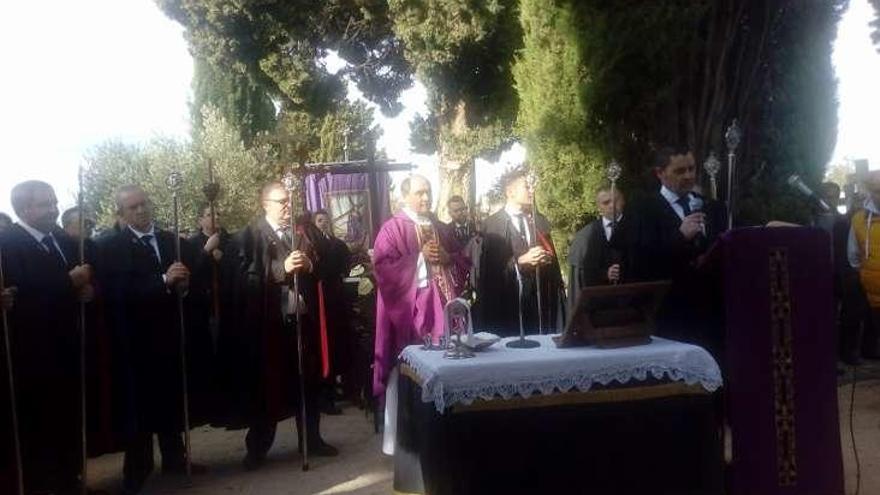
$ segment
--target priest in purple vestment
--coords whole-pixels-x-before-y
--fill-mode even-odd
[[[446,302],[458,296],[467,274],[470,262],[459,248],[447,226],[436,219],[430,212],[432,200],[430,183],[423,176],[413,175],[401,183],[401,191],[405,204],[404,208],[384,224],[378,234],[374,246],[373,261],[378,290],[373,388],[376,397],[384,394],[391,370],[395,366],[397,357],[406,345],[422,343],[425,335],[431,335],[435,343],[443,332],[443,309]]]

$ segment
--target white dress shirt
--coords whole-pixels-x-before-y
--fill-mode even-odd
[[[664,186],[662,186],[660,192],[663,197],[668,201],[670,205],[679,217],[683,220],[685,216],[684,214],[684,210],[681,205],[677,201],[679,200],[679,196]],[[704,202],[698,197],[692,193],[688,192],[688,198],[689,206],[692,213],[701,210]]]
[[[50,233],[44,233],[32,227],[22,220],[18,223],[24,230],[34,238],[43,250],[48,252],[48,250],[43,243],[44,238],[48,236],[66,264],[68,262],[55,237]]]
[[[529,227],[529,219],[519,206],[511,204],[506,204],[504,209],[510,218],[515,230],[522,235],[524,233],[520,231],[519,218],[523,217],[523,225],[525,225],[525,231],[524,236],[528,245],[532,245],[532,236]]]

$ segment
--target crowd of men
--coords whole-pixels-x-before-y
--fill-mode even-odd
[[[335,456],[339,451],[322,440],[320,413],[335,410],[327,385],[351,357],[333,342],[345,331],[343,284],[351,256],[346,244],[333,235],[331,214],[323,210],[293,218],[287,190],[279,183],[266,184],[259,193],[260,215],[236,234],[225,231],[212,207],[200,211],[200,232],[185,241],[157,225],[149,195],[135,184],[116,191],[117,224],[94,239],[83,239],[92,228],[75,208],[58,218],[57,201],[50,185],[32,180],[13,187],[11,202],[19,222],[0,217],[3,281],[2,304],[8,318],[15,394],[4,379],[0,386],[3,403],[15,396],[26,493],[73,493],[78,490],[81,463],[80,311],[85,311],[89,455],[124,450],[123,492],[137,493],[153,470],[153,436],[158,438],[163,473],[203,473],[208,468],[187,459],[184,429],[205,424],[246,431],[244,469],[255,470],[265,463],[280,421],[293,416],[301,444],[307,443],[310,455]],[[574,234],[567,261],[570,267],[567,294],[547,219],[535,211],[526,168],[514,169],[500,178],[504,207],[477,222],[460,196],[449,198],[450,224],[440,222],[432,212],[431,182],[419,175],[409,176],[400,186],[401,209],[382,225],[373,244],[372,261],[377,290],[373,390],[385,411],[385,453],[393,453],[397,400],[397,356],[407,344],[439,344],[444,331],[443,308],[452,299],[465,296],[472,300],[475,326],[504,336],[559,332],[582,287],[652,280],[672,280],[672,286],[657,316],[657,334],[714,348],[721,337],[706,329],[697,268],[712,243],[728,225],[724,206],[697,193],[695,156],[686,148],[662,148],[651,168],[659,183],[654,192],[627,203],[621,191],[602,188],[595,197],[599,217]],[[880,173],[868,177],[866,207],[851,216],[818,217],[816,224],[832,233],[844,359],[857,359],[860,322],[865,321],[864,355],[878,357],[876,328],[880,322],[880,229],[871,228],[880,215]],[[14,484],[10,408],[0,409],[0,486],[6,494]],[[302,331],[302,355],[298,354],[297,327]]]
[[[261,215],[232,236],[220,227],[216,213],[206,208],[199,217],[200,232],[186,241],[157,225],[149,196],[139,185],[124,186],[115,193],[117,225],[93,239],[82,238],[92,226],[75,208],[64,213],[59,229],[57,200],[50,184],[30,180],[12,188],[11,203],[19,222],[7,225],[0,236],[3,273],[2,301],[10,340],[9,354],[3,344],[0,425],[0,493],[15,493],[17,483],[14,438],[18,434],[25,494],[79,494],[82,471],[82,403],[87,405],[89,455],[124,451],[123,493],[138,493],[154,468],[154,436],[158,439],[163,474],[205,473],[206,466],[188,461],[184,430],[206,424],[233,429],[247,429],[244,468],[259,469],[272,446],[278,422],[295,416],[298,436],[312,456],[336,456],[338,451],[320,436],[321,400],[335,375],[331,339],[344,330],[342,278],[347,272],[348,247],[333,236],[324,211],[310,217],[292,218],[287,192],[280,183],[267,184],[260,192]],[[80,382],[82,326],[86,335],[86,397]],[[298,362],[297,320],[302,332],[302,369]],[[9,387],[6,355],[11,356],[14,395]],[[17,428],[13,428],[11,399],[16,399]]]

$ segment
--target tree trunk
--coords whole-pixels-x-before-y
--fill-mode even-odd
[[[462,151],[462,147],[457,145],[464,139],[469,130],[466,119],[466,109],[464,101],[459,101],[451,109],[440,114],[443,120],[440,124],[439,155],[439,177],[440,185],[438,193],[437,215],[440,220],[446,222],[450,221],[447,204],[449,198],[458,195],[465,199],[469,207],[473,207],[475,199],[475,184],[474,157]]]

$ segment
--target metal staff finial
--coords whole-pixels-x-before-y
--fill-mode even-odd
[[[192,485],[191,441],[190,434],[190,425],[187,364],[186,353],[186,328],[183,298],[185,294],[180,290],[176,290],[179,319],[180,335],[181,374],[183,402],[184,436],[186,455],[185,462],[187,483]],[[177,263],[182,263],[179,217],[179,193],[182,186],[182,174],[175,170],[170,173],[166,181],[167,185],[172,192],[175,259]]]
[[[296,180],[295,176],[292,171],[287,171],[284,175],[281,180],[282,185],[286,191],[291,192],[295,190],[295,186]]]
[[[736,177],[736,151],[740,143],[742,136],[742,132],[735,118],[725,132],[725,139],[728,151],[728,173],[727,196],[727,204],[728,230],[733,228],[734,218],[736,189],[735,185]]]
[[[722,166],[721,162],[718,159],[714,151],[712,151],[703,166],[704,169],[710,177],[711,195],[713,200],[717,200],[718,193],[717,192],[717,176]]]

